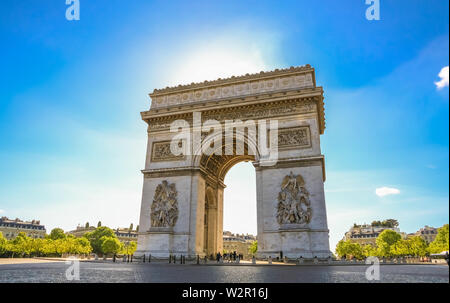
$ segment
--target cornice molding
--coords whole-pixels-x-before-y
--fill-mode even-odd
[[[244,121],[251,119],[262,119],[277,118],[301,114],[307,114],[316,113],[319,123],[320,129],[320,133],[323,134],[325,128],[325,124],[323,98],[321,94],[306,97],[306,96],[289,99],[269,100],[265,100],[265,102],[251,103],[240,103],[229,107],[225,107],[206,108],[200,111],[202,114],[202,119],[215,119],[221,122],[225,118],[230,120],[237,119]],[[141,113],[141,118],[149,124],[148,132],[164,131],[168,130],[171,122],[180,119],[187,120],[190,124],[192,121],[192,113],[194,110],[189,111],[177,112],[172,113],[168,112],[156,114],[155,115],[153,110]]]
[[[314,69],[308,64],[296,67],[292,66],[288,68],[282,69],[276,69],[272,71],[268,71],[266,72],[262,71],[258,73],[250,74],[248,73],[244,75],[238,76],[232,76],[228,78],[221,79],[221,78],[215,79],[217,80],[198,82],[196,83],[192,82],[191,84],[168,87],[161,89],[154,89],[153,93],[149,94],[151,97],[170,93],[202,88],[221,85],[234,83],[251,80],[260,79],[276,76],[301,72],[314,71]]]
[[[168,87],[160,90],[156,89],[150,95],[152,100],[151,107],[153,109],[184,105],[215,100],[222,100],[231,98],[251,96],[266,93],[275,93],[292,90],[296,90],[316,87],[314,70],[310,65],[298,67],[293,67],[286,69],[263,72],[256,74],[233,77],[200,83],[193,83],[189,85],[180,85],[176,87]]]

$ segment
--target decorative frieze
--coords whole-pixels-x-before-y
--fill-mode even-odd
[[[152,97],[152,104],[151,108],[153,109],[205,101],[212,101],[270,93],[274,93],[292,90],[296,90],[314,87],[313,69],[309,66],[252,75],[241,77],[233,77],[219,81],[208,82],[159,90],[155,90],[150,96]]]
[[[169,140],[167,141],[153,142],[152,147],[152,151],[151,160],[152,162],[171,161],[177,161],[182,160],[186,157],[183,155],[174,155],[171,151],[171,141]],[[183,146],[181,141],[178,143],[179,147]]]
[[[299,126],[301,127],[284,128],[278,130],[278,149],[290,149],[307,148],[311,147],[311,141],[310,126]]]
[[[226,108],[201,112],[202,114],[202,122],[212,119],[223,123],[226,120],[239,120],[244,121],[252,119],[252,120],[267,119],[287,115],[291,115],[313,113],[317,111],[316,103],[313,98],[305,98],[301,99],[289,100],[278,102],[261,103],[245,106]],[[169,129],[172,122],[181,118],[175,115],[167,116],[148,119],[149,127],[149,132],[155,132]],[[185,119],[190,123],[192,123],[192,114],[187,117],[185,116],[181,119]]]

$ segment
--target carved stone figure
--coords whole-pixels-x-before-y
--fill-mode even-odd
[[[312,211],[310,206],[309,193],[306,189],[304,181],[301,175],[294,175],[291,173],[283,179],[278,197],[277,212],[277,220],[279,224],[298,224],[309,223],[311,219]]]
[[[170,184],[165,180],[161,184],[157,186],[154,197],[153,202],[151,206],[151,227],[174,227],[176,223],[178,217],[177,192],[174,183]]]

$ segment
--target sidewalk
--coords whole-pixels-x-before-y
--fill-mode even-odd
[[[19,264],[24,264],[43,263],[62,262],[66,260],[62,258],[0,258],[0,265]]]

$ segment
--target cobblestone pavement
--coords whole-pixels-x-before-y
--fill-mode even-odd
[[[337,266],[316,265],[312,266],[254,265],[189,265],[158,263],[145,264],[139,263],[115,263],[107,262],[80,262],[80,281],[67,281],[66,276],[66,270],[71,266],[61,262],[38,263],[24,264],[6,264],[0,265],[0,282],[127,282],[197,282],[202,283],[216,282],[220,283],[287,282],[368,282],[365,277],[366,266],[351,265]],[[382,265],[380,269],[380,282],[438,282],[449,283],[449,269],[447,265]]]

